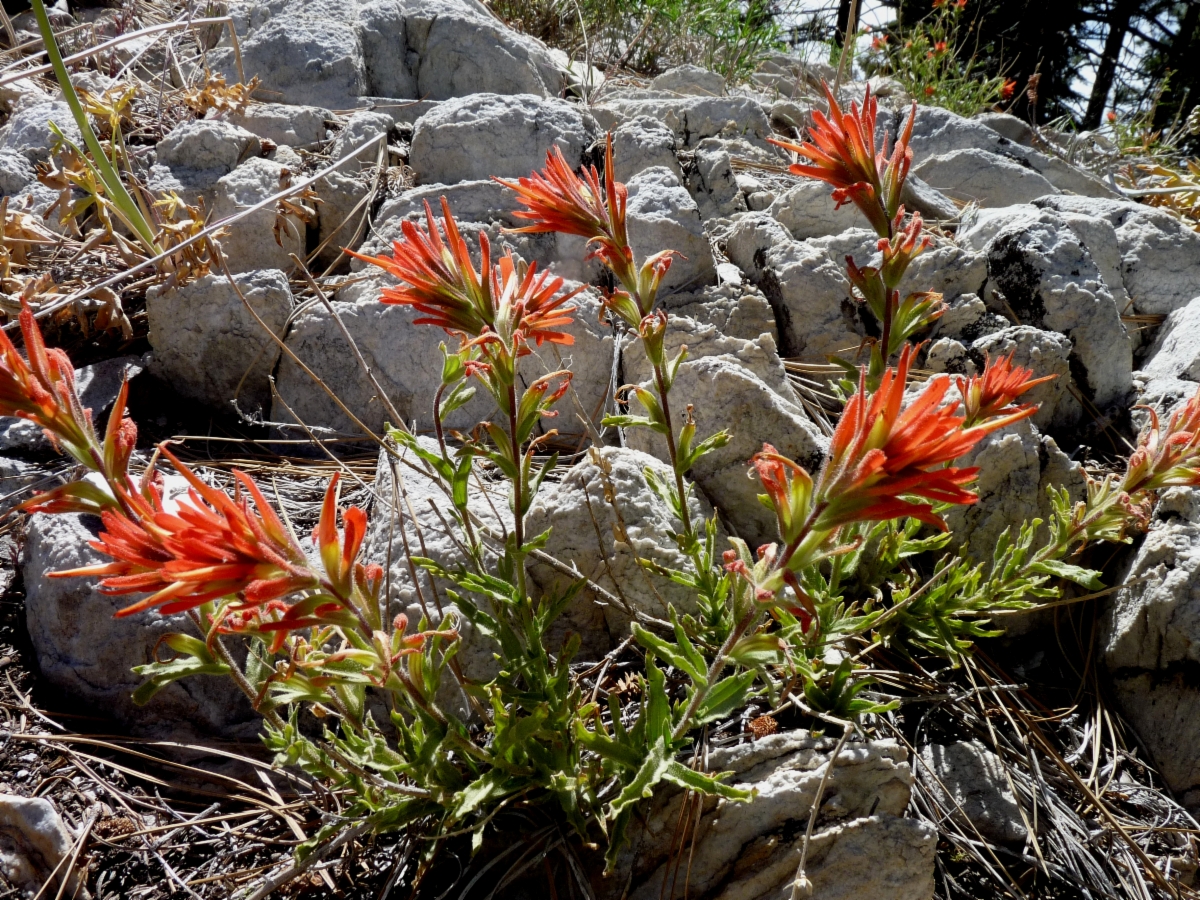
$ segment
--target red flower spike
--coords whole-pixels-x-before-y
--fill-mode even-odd
[[[473,338],[493,333],[503,334],[507,341],[570,344],[574,338],[561,330],[572,322],[570,315],[577,307],[564,305],[583,288],[559,295],[565,280],[545,272],[539,274],[536,265],[527,265],[507,252],[493,267],[490,244],[485,233],[479,235],[481,266],[477,271],[447,202],[443,196],[441,227],[425,202],[427,229],[411,222],[402,222],[403,240],[394,242],[392,256],[354,256],[383,269],[401,281],[401,285],[384,289],[379,300],[386,304],[409,305],[423,315],[413,322],[437,326],[453,334]]]
[[[808,160],[808,164],[792,164],[791,173],[824,181],[834,187],[833,196],[838,208],[849,201],[858,206],[881,237],[888,237],[900,203],[900,193],[912,161],[912,152],[908,146],[915,112],[909,115],[904,132],[895,142],[890,159],[883,150],[875,152],[877,103],[867,87],[862,109],[852,102],[848,113],[842,111],[829,86],[824,85],[829,107],[828,117],[817,110],[813,115],[815,126],[810,129],[811,141],[798,144],[769,138],[771,143],[796,153]],[[886,148],[886,133],[883,143]]]
[[[801,533],[809,518],[813,485],[812,479],[802,467],[778,453],[774,446],[764,442],[763,450],[752,457],[751,461],[766,492],[764,503],[776,513],[780,536],[786,544],[791,544]]]
[[[1200,395],[1193,395],[1184,406],[1173,412],[1164,431],[1155,410],[1149,408],[1149,421],[1140,434],[1137,447],[1127,465],[1127,471],[1121,485],[1122,490],[1131,495],[1171,486],[1200,486]]]
[[[971,450],[986,434],[1033,414],[1035,407],[1024,407],[967,428],[956,403],[942,404],[950,383],[947,377],[935,377],[907,408],[902,408],[909,368],[917,349],[906,345],[896,368],[885,371],[878,390],[868,396],[863,373],[858,392],[849,400],[831,440],[830,454],[816,486],[816,505],[824,507],[815,528],[826,531],[851,522],[911,516],[944,530],[946,526],[929,505],[905,500],[903,496],[914,496],[937,502],[968,504],[976,502],[977,496],[963,488],[973,480],[978,470],[947,465]]]
[[[1006,356],[1002,356],[994,361],[985,357],[985,368],[981,375],[968,378],[957,377],[957,384],[962,400],[967,426],[1000,416],[1006,416],[1028,407],[1012,406],[1014,400],[1037,385],[1053,380],[1056,374],[1032,379],[1033,371],[1013,364],[1015,349]]]
[[[255,484],[244,473],[234,470],[240,489],[234,498],[207,485],[166,449],[162,452],[192,486],[174,514],[164,511],[157,488],[151,487],[152,501],[134,493],[124,496],[122,501],[135,511],[136,521],[123,511],[106,510],[101,517],[105,528],[91,546],[115,561],[107,564],[54,573],[55,577],[102,576],[100,591],[114,595],[150,592],[150,596],[115,613],[120,617],[158,606],[165,615],[184,611],[221,597],[240,596],[246,605],[257,605],[299,591],[318,587],[318,579],[309,569],[305,557]]]
[[[337,527],[337,501],[340,473],[334,473],[327,487],[318,524],[313,533],[313,539],[318,548],[327,579],[339,596],[347,599],[353,591],[355,562],[366,534],[367,517],[363,511],[355,506],[342,513],[343,531],[340,536]]]

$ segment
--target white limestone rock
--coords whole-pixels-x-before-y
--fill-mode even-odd
[[[632,610],[665,620],[669,617],[668,603],[681,615],[697,613],[696,593],[648,570],[643,571],[638,559],[648,559],[667,568],[689,570],[691,564],[668,537],[682,527],[662,499],[647,486],[644,471],[649,468],[664,483],[671,483],[671,469],[650,455],[629,448],[605,447],[593,450],[565,473],[558,484],[545,483],[526,517],[527,532],[532,535],[551,529],[545,552],[617,596]],[[567,610],[558,629],[580,633],[587,658],[598,658],[629,635],[630,616],[625,609],[612,605],[598,606],[596,594],[586,588]],[[547,564],[534,561],[529,568],[530,577],[547,596],[564,592],[573,579]],[[711,506],[693,491],[689,504],[694,524],[711,515]]]
[[[1080,214],[1105,220],[1113,227],[1120,250],[1122,279],[1135,311],[1143,314],[1166,315],[1185,305],[1200,294],[1200,236],[1163,211],[1131,201],[1084,197],[1059,196],[1041,199],[1035,205],[1064,214]]]
[[[182,180],[206,180],[213,182],[232,171],[243,162],[260,154],[261,146],[259,138],[249,131],[229,122],[206,119],[184,121],[174,128],[156,145],[157,161],[169,167]],[[193,174],[185,179],[175,170],[183,170]]]
[[[979,120],[968,119],[939,107],[921,105],[917,109],[910,145],[917,165],[931,157],[969,149],[981,150],[1004,157],[1043,176],[1058,190],[1086,197],[1113,198],[1113,192],[1098,179],[1059,159],[1021,145],[995,131]],[[901,128],[907,118],[907,110],[898,124]]]
[[[677,155],[678,143],[675,132],[656,119],[646,116],[639,116],[623,123],[612,132],[614,163],[617,180],[625,182],[646,169],[654,167],[666,167],[682,180],[682,176]]]
[[[715,281],[715,265],[709,240],[702,223],[699,208],[686,189],[669,169],[658,167],[644,170],[628,182],[627,218],[629,241],[638,259],[669,249],[677,251],[681,256],[675,257],[661,287],[662,294],[681,289],[694,289]]]
[[[388,275],[377,274],[340,289],[333,298],[334,306],[383,389],[405,423],[415,420],[420,431],[432,428],[432,403],[441,379],[441,342],[453,346],[455,340],[436,327],[413,324],[422,315],[406,306],[381,304],[378,299],[382,288],[393,283]],[[555,425],[566,434],[581,430],[575,413],[581,409],[589,417],[601,410],[610,385],[614,350],[612,332],[598,323],[599,298],[592,289],[573,300],[580,308],[567,329],[576,339],[572,346],[542,345],[521,367],[529,379],[563,368],[566,361],[575,373],[570,393],[559,403],[564,411]],[[349,350],[339,327],[322,305],[312,305],[297,314],[285,340],[288,347],[328,384],[363,423],[377,434],[391,417]],[[331,399],[286,355],[281,360],[276,378],[278,393],[304,423],[356,435],[360,430]],[[468,430],[493,415],[493,403],[481,390],[472,401],[449,415],[447,427]],[[278,401],[272,409],[272,422],[294,421]]]
[[[1001,113],[988,111],[974,115],[973,120],[981,123],[1010,141],[1029,147],[1035,146],[1036,134],[1033,129],[1026,121],[1007,113]]]
[[[418,184],[451,183],[470,180],[484,180],[493,176],[511,178],[524,177],[545,166],[546,152],[557,146],[572,167],[577,166],[598,133],[591,115],[578,105],[528,94],[509,96],[488,93],[472,95],[443,103],[416,121],[409,162],[415,171]]]
[[[1072,342],[1078,386],[1100,410],[1125,402],[1131,388],[1132,347],[1115,302],[1094,259],[1068,225],[1054,212],[1027,206],[1017,206],[1006,209],[981,211],[972,224],[958,235],[961,244],[986,254],[988,267],[987,304],[995,313],[1015,315],[1021,323],[1064,334]]]
[[[679,138],[681,149],[695,148],[703,139],[723,135],[744,137],[760,148],[768,149],[765,139],[773,134],[766,112],[761,104],[751,98],[743,96],[717,97],[664,96],[640,99],[609,99],[592,109],[602,129],[609,129],[621,122],[641,116],[647,116],[663,123],[674,131]]]
[[[392,117],[382,112],[360,111],[352,114],[337,132],[330,146],[329,153],[332,159],[340,159],[358,147],[368,146],[358,152],[357,158],[362,165],[374,165],[377,159],[381,141],[386,144],[387,135],[393,124]],[[350,164],[350,168],[343,171],[351,171],[354,165]]]
[[[743,804],[704,798],[686,888],[687,894],[725,900],[787,900],[791,895],[807,821],[835,741],[829,738],[814,739],[799,731],[774,735],[751,743],[709,751],[709,771],[733,771],[730,783],[759,791],[753,803]],[[894,900],[931,900],[936,836],[929,825],[901,817],[914,783],[904,750],[891,741],[846,744],[828,777],[807,860],[807,874],[813,886],[813,897],[825,900],[878,897]],[[625,889],[630,900],[679,900],[685,895],[684,879],[672,880],[671,844],[682,803],[691,802],[682,792],[667,789],[656,793],[642,821],[632,828],[630,845],[618,859],[617,872],[633,874],[627,888],[624,877],[612,877],[601,886],[599,900],[613,900]]]
[[[1200,491],[1183,487],[1166,490],[1153,517],[1150,529],[1128,568],[1115,582],[1126,583],[1113,597],[1103,613],[1100,646],[1122,712],[1152,756],[1154,765],[1168,787],[1194,812],[1200,808],[1200,760],[1194,750],[1200,738],[1200,692],[1189,678],[1179,676],[1197,663],[1200,646]]]
[[[668,70],[652,79],[650,85],[651,89],[689,95],[704,96],[721,96],[725,90],[725,79],[719,74],[692,64],[684,64]]]
[[[87,867],[74,866],[67,869],[65,858],[69,856],[76,838],[67,828],[52,803],[42,797],[25,797],[0,793],[0,874],[6,883],[29,898],[51,891],[88,900],[90,896],[81,876]]]
[[[913,172],[937,190],[962,203],[972,202],[984,207],[998,208],[1029,202],[1045,195],[1058,193],[1058,189],[1046,178],[1032,169],[997,154],[974,148],[969,148],[924,158],[913,168]]]
[[[326,122],[334,118],[331,111],[321,107],[273,103],[252,103],[240,112],[226,115],[227,121],[275,144],[296,148],[311,149],[327,139]],[[214,117],[210,111],[209,118]]]
[[[862,221],[860,211],[850,203],[836,210],[829,185],[814,179],[802,179],[776,198],[767,211],[772,216],[782,224],[795,239],[800,240],[817,237],[840,234],[850,228],[861,227]]]
[[[0,153],[0,194],[7,196],[18,193],[36,180],[36,173],[28,158],[17,150],[3,149]]]
[[[976,830],[986,839],[1001,844],[1022,843],[1027,837],[1028,829],[1022,817],[1020,806],[1005,775],[1004,763],[998,756],[977,741],[963,741],[945,745],[928,745],[921,748],[918,775],[944,810],[949,812],[966,834],[973,835]]]
[[[686,404],[693,404],[698,437],[703,438],[725,428],[730,434],[729,443],[700,460],[690,474],[714,506],[719,508],[735,532],[753,546],[778,539],[775,516],[757,501],[760,485],[748,476],[749,459],[769,441],[783,454],[813,472],[817,471],[829,441],[795,401],[784,396],[730,353],[687,360],[681,365],[671,393],[672,407],[680,416]],[[644,428],[626,429],[626,444],[664,460],[668,458],[663,436]],[[751,362],[766,349],[761,343],[744,351]],[[630,405],[635,413],[642,414],[641,405],[635,401]],[[771,340],[765,335],[759,342]]]
[[[694,151],[693,164],[689,169],[687,184],[700,209],[701,217],[706,220],[717,217],[727,217],[746,210],[749,203],[733,173],[731,155],[723,140],[711,138],[700,142]]]
[[[175,388],[181,395],[226,412],[232,412],[231,402],[236,400],[239,409],[247,415],[270,406],[269,378],[281,354],[277,344],[255,319],[223,275],[207,274],[177,289],[150,288],[146,293],[150,343],[154,350],[152,370]],[[294,304],[287,279],[280,270],[268,269],[240,273],[234,279],[242,294],[275,335],[282,337]]]
[[[1148,410],[1138,407],[1149,407],[1155,411],[1161,422],[1166,422],[1170,415],[1190,399],[1200,388],[1200,384],[1194,381],[1187,381],[1174,378],[1153,376],[1146,372],[1134,371],[1133,382],[1136,392],[1135,401],[1130,411],[1134,428],[1140,431],[1149,421]]]
[[[7,123],[0,131],[0,150],[11,150],[20,153],[33,163],[49,160],[51,148],[56,140],[48,125],[53,122],[66,137],[78,145],[82,145],[82,137],[66,102],[61,100],[48,100],[22,107],[10,117]]]
[[[1049,486],[1066,487],[1074,499],[1082,498],[1085,482],[1081,466],[1066,456],[1051,437],[1040,434],[1027,419],[987,435],[971,452],[956,461],[956,465],[979,468],[979,478],[972,488],[980,498],[974,505],[950,507],[944,517],[955,544],[975,560],[990,563],[999,538],[1007,530],[1013,537],[1023,523],[1034,518],[1047,522],[1052,510],[1046,491]],[[1044,524],[1040,533],[1047,534]]]
[[[725,283],[692,292],[678,292],[662,298],[663,308],[678,315],[688,317],[698,322],[713,325],[724,336],[756,340],[761,334],[769,334],[777,346],[778,338],[774,314],[765,296],[755,287],[738,283]]]
[[[1157,337],[1147,353],[1144,368],[1147,374],[1157,377],[1200,381],[1200,296],[1170,313],[1158,330]]]
[[[370,210],[370,204],[360,205],[372,190],[368,173],[351,173],[335,170],[319,180],[312,186],[321,202],[317,204],[318,228],[318,244],[326,246],[316,258],[317,267],[328,266],[340,260],[345,248],[357,249],[356,235],[361,233]]]
[[[275,203],[269,205],[229,225],[230,234],[220,242],[230,269],[234,273],[271,268],[289,271],[295,266],[288,254],[294,253],[303,258],[306,252],[308,224],[293,213],[281,213]],[[218,180],[216,184],[212,218],[213,222],[231,217],[278,193],[293,182],[296,177],[289,167],[272,160],[253,158]]]

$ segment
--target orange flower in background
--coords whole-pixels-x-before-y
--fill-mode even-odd
[[[881,50],[885,48],[888,42],[888,35],[881,35],[873,38],[871,45],[872,49],[877,50]]]
[[[401,285],[384,289],[379,300],[386,304],[409,305],[422,314],[414,324],[430,324],[469,338],[502,331],[511,339],[570,344],[574,339],[560,330],[571,322],[570,314],[577,308],[564,305],[584,287],[559,295],[565,280],[546,272],[538,273],[536,264],[526,264],[507,253],[493,266],[487,234],[479,234],[481,265],[477,271],[471,260],[469,250],[443,196],[441,226],[426,201],[426,229],[413,222],[402,222],[403,240],[394,242],[392,256],[367,257],[350,251],[356,257],[381,268],[401,281]]]
[[[981,375],[968,378],[957,377],[957,384],[962,400],[967,426],[984,420],[1008,415],[1025,410],[1036,410],[1031,406],[1011,406],[1014,400],[1037,385],[1053,380],[1056,374],[1033,379],[1031,370],[1013,364],[1015,349],[1006,356],[1002,356],[994,362],[985,357],[985,368]]]
[[[1106,118],[1109,123],[1115,123],[1117,120],[1117,115],[1115,111],[1110,110],[1106,115]]]
[[[941,54],[946,52],[948,48],[947,42],[943,40],[944,41],[938,41],[934,46],[936,53]]]
[[[1003,100],[1007,100],[1011,99],[1017,86],[1017,82],[1012,79],[1006,79],[1001,88],[1001,97]]]

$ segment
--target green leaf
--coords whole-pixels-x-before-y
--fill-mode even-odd
[[[654,634],[635,622],[630,625],[635,638],[643,647],[669,664],[689,675],[694,683],[702,686],[708,684],[702,657],[700,659],[700,665],[696,665],[696,660],[682,648]]]
[[[712,687],[696,711],[693,726],[699,726],[726,717],[745,703],[748,694],[755,680],[756,675],[755,671],[747,671],[720,680]]]
[[[756,795],[755,789],[742,789],[733,787],[718,780],[732,773],[718,773],[710,774],[698,772],[672,759],[663,775],[663,780],[669,781],[682,787],[708,795],[714,795],[737,801],[751,801]]]
[[[1094,591],[1102,590],[1105,586],[1101,580],[1099,571],[1093,570],[1056,560],[1050,559],[1035,564],[1030,568],[1034,572],[1063,578]]]
[[[208,662],[192,657],[182,657],[166,663],[155,663],[134,667],[133,671],[138,675],[145,676],[148,680],[137,688],[132,695],[133,700],[138,706],[145,705],[158,692],[172,682],[195,675],[209,675],[222,676],[229,675],[231,670],[227,665],[217,662]]]
[[[665,738],[660,738],[649,749],[640,767],[630,781],[626,783],[620,794],[609,805],[608,818],[615,818],[626,808],[631,806],[641,800],[652,796],[654,787],[662,780],[673,762],[670,758]]]

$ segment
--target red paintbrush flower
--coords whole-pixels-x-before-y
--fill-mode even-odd
[[[548,151],[544,170],[514,181],[497,178],[493,180],[516,192],[525,208],[513,214],[532,223],[513,231],[533,233],[555,232],[586,237],[593,246],[590,258],[597,257],[618,273],[632,266],[633,256],[628,240],[625,215],[627,196],[626,185],[616,182],[610,133],[606,146],[604,185],[594,165],[584,169],[582,178],[572,170],[557,146]]]
[[[752,457],[751,461],[763,486],[770,506],[776,513],[780,536],[785,544],[790,544],[799,537],[808,520],[811,504],[813,482],[807,471],[793,461],[779,454],[773,445],[764,442],[763,450]]]
[[[423,315],[414,323],[435,325],[449,332],[472,338],[498,332],[538,342],[573,343],[572,337],[559,329],[571,322],[570,314],[577,308],[564,305],[583,288],[560,295],[564,280],[544,272],[539,274],[535,264],[527,265],[506,253],[493,267],[490,244],[486,234],[479,234],[481,265],[477,271],[447,202],[443,196],[441,227],[425,202],[427,229],[411,222],[402,222],[403,240],[394,242],[392,256],[354,256],[383,269],[401,281],[401,285],[384,289],[379,300],[384,303],[411,306]]]
[[[1032,379],[1033,371],[1013,364],[1015,349],[1006,356],[1002,356],[994,362],[985,356],[985,368],[981,375],[968,378],[957,377],[957,384],[962,400],[967,426],[998,416],[1006,416],[1015,412],[1036,407],[1012,406],[1014,400],[1037,385],[1053,380],[1056,374]]]
[[[102,514],[104,529],[91,547],[115,560],[111,563],[54,573],[54,577],[102,576],[100,591],[114,595],[150,592],[150,596],[116,612],[119,617],[158,606],[165,615],[180,612],[223,597],[239,597],[246,605],[256,605],[298,591],[319,586],[302,552],[252,480],[235,469],[240,491],[232,498],[207,485],[165,449],[164,454],[192,486],[174,514],[164,510],[157,488],[149,488],[150,499],[134,494],[122,499],[134,515],[111,508]]]
[[[887,369],[876,392],[867,395],[864,374],[858,391],[848,403],[832,437],[829,456],[816,485],[816,504],[822,508],[815,529],[829,530],[850,522],[912,516],[944,530],[945,524],[929,505],[901,499],[909,495],[932,501],[965,504],[975,503],[977,496],[962,487],[973,480],[978,470],[946,465],[970,451],[988,433],[1033,414],[1035,407],[1025,407],[967,428],[957,402],[942,404],[950,383],[947,377],[933,378],[910,405],[903,407],[908,371],[916,350],[906,345],[895,369]]]
[[[900,193],[912,161],[912,152],[908,145],[915,115],[915,103],[902,134],[895,143],[890,157],[886,155],[887,134],[879,153],[875,152],[877,103],[867,87],[862,109],[852,102],[849,113],[843,112],[829,87],[824,85],[829,107],[828,117],[817,110],[813,114],[815,126],[810,129],[811,141],[798,144],[774,139],[770,141],[807,159],[808,164],[794,164],[789,168],[793,174],[819,179],[834,187],[833,196],[838,208],[850,201],[859,207],[881,237],[888,237],[900,204]]]
[[[1200,395],[1194,394],[1185,405],[1172,414],[1164,431],[1154,408],[1148,408],[1149,420],[1139,435],[1138,444],[1127,465],[1127,472],[1121,484],[1121,490],[1131,495],[1170,486],[1200,486]]]

